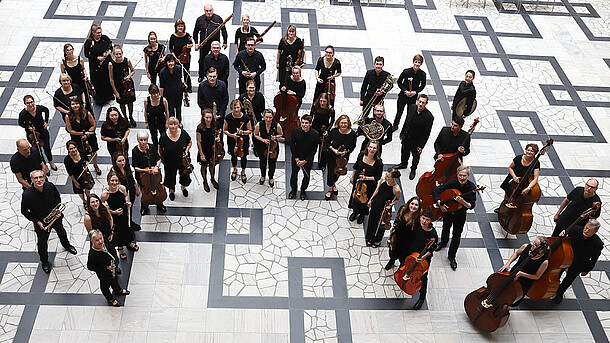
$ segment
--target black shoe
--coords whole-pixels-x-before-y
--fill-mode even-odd
[[[359,224],[363,224],[364,220],[364,217],[366,217],[362,214],[361,213],[358,217],[357,222]]]
[[[122,273],[122,269],[121,271],[120,267],[117,266],[116,269],[116,273],[119,275],[123,274]]]
[[[130,291],[126,289],[122,289],[118,292],[113,292],[114,294],[119,295],[123,295],[125,296],[130,295]]]
[[[357,219],[358,214],[354,212],[355,213],[352,213],[349,217],[349,221],[353,222],[353,221]]]
[[[457,268],[457,263],[455,259],[456,258],[449,258],[450,264],[450,268],[451,266],[452,270],[456,270]]]
[[[158,210],[164,213],[167,211],[167,210],[164,204],[158,204],[157,207]]]
[[[42,268],[44,272],[44,273],[49,274],[50,274],[51,268],[51,266],[49,262],[42,262]]]
[[[141,230],[141,226],[138,224],[132,221],[131,224],[132,229],[135,231],[139,231]]]
[[[102,172],[100,168],[99,167],[95,167],[95,171],[98,176],[102,175]]]
[[[300,197],[301,200],[303,201],[307,199],[306,191],[305,190],[301,190]]]
[[[142,216],[143,216],[149,213],[149,209],[148,206],[146,207],[142,207],[140,211],[141,215]]]
[[[56,165],[54,166],[49,167],[54,171],[57,171],[58,169],[58,168]]]
[[[409,180],[413,180],[415,178],[416,174],[416,170],[414,170],[412,169],[409,175]]]
[[[208,184],[206,179],[204,179],[203,182],[203,187],[205,191],[206,192],[210,192],[210,188]]]
[[[265,181],[265,179],[264,178],[260,178],[259,181],[259,185],[263,185]]]
[[[297,191],[293,190],[289,193],[288,198],[291,199],[295,199],[296,197],[296,192]]]
[[[332,191],[330,191],[326,193],[325,196],[325,200],[327,201],[331,199],[332,195]]]
[[[553,300],[555,304],[560,304],[563,300],[563,294],[561,294],[557,293],[554,298]]]
[[[274,179],[269,179],[268,183],[271,188],[275,187],[274,186]]]
[[[175,199],[175,194],[174,192],[170,192],[169,195],[169,199],[172,201],[176,200]]]
[[[77,255],[77,251],[74,246],[70,245],[65,249],[71,254],[76,255]]]
[[[400,164],[395,165],[391,168],[398,169],[405,169],[407,168],[407,164],[400,163]]]
[[[446,244],[440,243],[442,244],[438,244],[435,249],[436,252],[441,251],[445,246],[446,248]]]
[[[130,127],[135,128],[137,125],[136,121],[132,118],[129,119]]]
[[[215,189],[219,189],[219,185],[216,181],[215,179],[211,178],[211,180],[210,180],[212,184],[212,185]]]
[[[338,195],[338,190],[333,190],[332,193],[334,195]]]
[[[394,260],[392,260],[388,262],[385,267],[385,270],[389,270],[393,268],[391,267],[393,267],[395,263]]]
[[[422,306],[425,300],[425,298],[420,297],[416,303],[415,304],[413,308],[413,310],[419,310]]]
[[[500,208],[499,207],[494,209],[494,213],[498,214],[496,213],[498,213]]]
[[[186,188],[184,189],[182,189],[182,193],[184,197],[188,197],[189,192],[188,191]]]

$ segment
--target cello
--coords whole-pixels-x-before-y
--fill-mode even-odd
[[[474,325],[479,329],[486,332],[492,332],[506,324],[510,314],[510,305],[514,303],[516,299],[522,298],[523,290],[520,283],[514,279],[516,275],[532,258],[538,254],[542,246],[531,250],[527,257],[509,273],[507,272],[497,272],[490,275],[486,280],[487,287],[483,286],[467,295],[464,301],[464,307],[467,314]]]
[[[602,204],[599,202],[595,202],[592,207],[584,211],[565,231],[564,236],[556,237],[548,237],[551,254],[548,259],[548,267],[538,280],[536,280],[526,295],[531,299],[547,299],[552,297],[556,292],[560,284],[560,277],[563,269],[567,268],[572,264],[574,255],[571,245],[571,239],[567,236],[578,223],[589,218],[589,216],[599,209]]]
[[[285,139],[290,139],[293,131],[298,125],[298,117],[299,99],[294,95],[289,95],[286,90],[277,94],[274,99],[274,106],[276,110],[275,115],[273,120],[279,123],[282,127]],[[288,66],[291,65],[290,58],[287,66],[287,70],[286,74],[287,78],[290,77]]]
[[[455,200],[457,197],[476,192],[482,191],[487,187],[483,186],[480,186],[472,190],[462,194],[458,189],[449,189],[443,192],[440,196],[441,206],[445,205],[449,208],[443,212],[434,201],[432,195],[426,196],[422,201],[421,208],[430,208],[433,213],[432,221],[436,221],[442,218],[446,213],[456,211],[462,208],[464,206]]]
[[[410,295],[413,295],[421,289],[422,282],[421,277],[428,271],[429,267],[428,261],[424,259],[420,264],[415,260],[430,251],[435,242],[435,238],[430,238],[427,242],[425,248],[419,253],[415,252],[405,258],[405,264],[394,273],[394,280],[404,292]]]
[[[540,150],[538,154],[530,164],[525,175],[521,179],[519,183],[517,184],[511,180],[511,192],[509,197],[503,200],[498,210],[498,220],[501,227],[508,233],[513,234],[527,233],[531,227],[533,220],[532,208],[534,203],[538,202],[541,196],[541,191],[538,184],[534,185],[528,193],[524,195],[521,193],[529,184],[533,179],[533,174],[534,168],[540,157],[546,153],[552,146],[554,140],[550,139],[546,141],[547,144]]]
[[[150,163],[150,148],[147,148],[146,153],[147,159],[149,164],[147,172],[141,172],[142,192],[141,203],[146,205],[157,204],[162,204],[167,197],[167,193],[164,186],[162,184],[162,175],[160,170],[156,166],[152,167]],[[153,168],[157,168],[158,173],[153,173]]]
[[[433,189],[437,186],[441,185],[448,181],[456,178],[457,169],[461,164],[462,153],[458,151],[454,153],[442,154],[443,159],[435,161],[434,171],[430,172],[425,172],[420,178],[416,187],[416,194],[422,199],[426,196],[431,194]],[[468,135],[461,145],[464,146],[470,138],[475,128],[479,121],[479,118],[476,118],[468,131]]]

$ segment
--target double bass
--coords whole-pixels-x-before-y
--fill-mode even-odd
[[[150,172],[153,168],[150,162],[150,148],[147,148],[146,153],[147,159],[149,164],[147,172],[141,172],[142,192],[141,203],[146,205],[157,204],[161,204],[165,201],[167,197],[167,193],[164,186],[162,184],[162,175],[160,170],[155,174]],[[155,166],[154,168],[159,168]]]
[[[421,277],[428,271],[429,267],[428,261],[424,259],[420,264],[415,260],[424,255],[431,250],[435,242],[435,238],[431,238],[427,242],[423,250],[419,253],[415,252],[408,256],[405,261],[405,264],[394,273],[394,280],[404,292],[410,295],[413,295],[421,289],[422,282]]]
[[[534,179],[533,172],[535,167],[540,157],[546,153],[552,146],[554,140],[550,139],[546,141],[547,144],[540,150],[538,154],[530,164],[525,175],[521,178],[519,183],[510,182],[511,188],[510,196],[502,201],[501,205],[498,210],[498,220],[501,227],[507,232],[511,234],[516,234],[527,233],[531,227],[533,220],[532,208],[534,203],[538,202],[541,196],[541,191],[538,184],[534,185],[529,192],[524,195],[521,193],[529,184]]]
[[[416,194],[422,199],[431,193],[434,188],[445,183],[446,182],[456,178],[457,169],[461,164],[462,153],[458,151],[454,153],[442,154],[443,159],[435,162],[434,171],[430,172],[425,172],[420,178],[416,187]],[[467,143],[480,119],[476,118],[468,131],[468,135],[461,144],[462,147]]]
[[[487,187],[483,186],[480,186],[472,190],[462,194],[458,189],[449,189],[444,191],[440,196],[441,206],[445,205],[448,207],[447,211],[442,211],[440,207],[434,202],[432,195],[426,196],[422,201],[421,209],[422,207],[424,209],[429,208],[433,211],[432,221],[436,221],[442,218],[446,213],[456,211],[462,208],[464,206],[455,200],[457,197],[476,192],[482,191]]]
[[[601,206],[601,202],[595,202],[592,207],[584,211],[565,231],[564,236],[556,237],[548,237],[551,253],[548,259],[548,267],[538,280],[536,280],[526,295],[531,299],[547,299],[555,295],[560,284],[560,277],[563,269],[567,268],[572,264],[574,255],[571,245],[571,240],[567,235],[583,220],[588,219],[590,215],[596,212]]]

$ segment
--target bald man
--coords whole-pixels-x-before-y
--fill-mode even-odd
[[[30,173],[35,170],[41,170],[46,174],[50,173],[38,150],[30,145],[28,141],[24,139],[20,139],[16,141],[17,151],[12,157],[10,161],[11,170],[15,175],[18,181],[22,186],[24,190],[31,187]]]
[[[228,35],[225,25],[215,34],[200,48],[198,47],[199,43],[205,39],[209,35],[219,26],[222,24],[223,20],[219,15],[215,14],[212,5],[206,4],[204,7],[204,14],[197,19],[194,28],[193,35],[195,51],[200,50],[199,65],[199,75],[198,82],[200,82],[204,79],[206,70],[204,64],[204,57],[210,53],[212,41],[220,41],[221,35],[222,33],[223,43],[223,49],[227,48]]]
[[[597,202],[601,203],[601,199],[596,193],[599,183],[596,179],[591,178],[585,183],[584,187],[577,187],[572,190],[562,202],[554,218],[556,225],[552,235],[554,237],[558,237],[560,233],[568,227],[586,210],[592,207],[593,203]],[[601,207],[591,215],[590,218],[598,218],[601,210]],[[578,225],[584,225],[585,223],[581,221]]]

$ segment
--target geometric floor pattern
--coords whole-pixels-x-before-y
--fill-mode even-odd
[[[411,64],[412,56],[421,52],[428,77],[425,93],[430,96],[428,107],[436,118],[418,173],[432,169],[433,140],[440,129],[450,123],[450,101],[466,69],[475,69],[478,106],[474,117],[481,117],[465,162],[472,167],[472,180],[488,189],[478,196],[476,209],[469,212],[455,271],[450,270],[445,251],[437,254],[431,264],[427,301],[419,312],[410,310],[415,301],[400,291],[386,270],[387,250],[365,247],[363,226],[348,221],[347,203],[350,186],[346,177],[340,179],[338,200],[324,201],[324,174],[314,169],[308,201],[287,200],[286,177],[290,175],[290,154],[282,145],[274,189],[258,185],[258,159],[249,155],[247,184],[229,181],[230,161],[220,164],[220,190],[205,194],[198,174],[187,199],[179,195],[164,215],[134,216],[143,226],[136,236],[141,249],[122,263],[121,283],[132,291],[122,308],[107,307],[95,276],[85,268],[88,249],[79,197],[73,195],[63,164],[50,177],[68,203],[63,224],[79,253],[75,256],[64,252],[55,233],[50,235],[49,248],[53,269],[49,276],[40,269],[32,225],[20,213],[21,189],[8,165],[17,139],[24,135],[16,122],[24,94],[32,94],[38,104],[53,108],[49,93],[57,90],[63,44],[70,42],[80,52],[92,22],[101,24],[105,34],[124,47],[124,54],[135,66],[136,95],[135,114],[139,129],[144,127],[143,104],[148,84],[141,55],[149,31],[156,31],[162,43],[172,34],[174,20],[183,18],[190,33],[197,17],[203,14],[204,2],[192,0],[101,1],[97,0],[0,0],[0,196],[0,290],[0,342],[111,342],[119,340],[142,342],[460,342],[487,341],[510,342],[607,342],[610,335],[610,267],[609,232],[610,146],[605,137],[610,137],[610,3],[603,0],[420,0],[322,1],[318,0],[210,1],[219,16],[236,15],[227,25],[230,43],[242,14],[250,14],[251,24],[261,31],[274,20],[279,21],[259,47],[269,67],[261,77],[268,108],[278,88],[273,67],[279,39],[289,24],[295,24],[306,43],[307,64],[303,74],[308,86],[302,110],[305,114],[311,106],[315,81],[312,64],[331,43],[344,71],[337,84],[336,112],[355,119],[359,114],[358,93],[365,71],[373,67],[374,56],[385,56],[385,68],[395,76]],[[550,235],[553,227],[552,217],[566,194],[593,176],[600,181],[598,193],[604,202],[599,233],[606,245],[593,272],[576,280],[560,307],[548,300],[526,300],[512,312],[508,324],[492,334],[479,333],[470,323],[461,305],[466,294],[482,285],[520,245],[539,234]],[[528,234],[506,235],[499,226],[493,210],[503,198],[499,186],[513,157],[529,142],[543,144],[550,137],[555,145],[541,160],[542,199],[534,207],[534,224]],[[57,162],[67,153],[64,144],[68,137],[59,114],[53,112],[50,126],[53,153]],[[382,158],[386,167],[399,162],[400,143],[396,137],[384,148]],[[198,107],[183,108],[184,127],[193,137],[200,118]],[[389,121],[395,117],[397,89],[387,96],[386,109]],[[403,176],[400,183],[406,199],[414,194],[415,183]],[[100,165],[105,175],[111,164],[104,144],[100,144]],[[237,94],[236,74],[232,70],[229,82],[230,98]],[[232,61],[236,55],[232,46],[224,52]],[[104,179],[99,176],[94,192],[99,194]],[[95,107],[97,123],[105,108]],[[132,129],[131,146],[136,144]],[[191,73],[197,75],[196,62]]]

